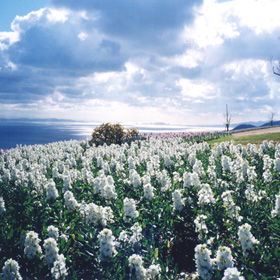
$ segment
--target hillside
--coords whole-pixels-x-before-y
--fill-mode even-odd
[[[252,128],[255,128],[256,126],[248,124],[243,124],[239,125],[236,127],[232,129],[234,130],[240,130]]]

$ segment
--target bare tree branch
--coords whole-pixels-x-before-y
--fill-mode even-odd
[[[273,126],[274,116],[275,118],[275,112],[271,112],[270,116],[269,117],[270,125]]]
[[[229,128],[231,120],[231,116],[229,115],[228,106],[226,103],[226,111],[225,116],[226,122],[225,127],[226,131],[229,131]]]
[[[270,61],[271,67],[274,74],[280,76],[280,61],[278,61],[278,66],[274,67],[276,66],[272,64],[275,64],[273,63],[273,59],[271,56]]]

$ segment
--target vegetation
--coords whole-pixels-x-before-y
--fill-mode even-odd
[[[220,138],[208,141],[207,142],[212,145],[213,145],[216,143],[218,144],[222,142],[234,140],[235,144],[240,144],[244,146],[251,143],[251,144],[255,144],[258,146],[260,146],[265,140],[269,141],[280,142],[280,133],[268,133],[266,134],[258,134],[247,136],[237,136],[237,134],[233,135],[229,135],[220,137]]]
[[[0,271],[2,279],[113,279],[204,279],[212,280],[223,279],[276,279],[280,277],[280,196],[279,192],[280,170],[280,145],[265,141],[258,148],[253,144],[243,147],[229,141],[211,146],[206,143],[192,143],[181,137],[167,138],[151,138],[129,144],[91,146],[85,141],[72,141],[21,147],[0,153]]]
[[[95,144],[97,146],[105,144],[109,145],[114,144],[121,144],[124,142],[130,142],[139,138],[139,132],[136,128],[125,130],[125,128],[118,123],[116,124],[104,123],[100,125],[101,126],[95,128],[92,134],[92,136],[91,143]]]

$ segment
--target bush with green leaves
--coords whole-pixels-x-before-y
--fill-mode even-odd
[[[121,125],[119,123],[115,124],[108,123],[104,123],[99,126],[95,128],[92,134],[92,136],[91,143],[95,144],[97,146],[102,145],[106,143],[107,145],[114,144],[121,144],[124,142],[130,142],[139,138],[139,131],[135,128],[131,129],[127,129],[125,132],[125,128]]]

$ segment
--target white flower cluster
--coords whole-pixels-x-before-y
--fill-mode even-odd
[[[257,202],[264,198],[266,194],[266,190],[260,191],[257,193],[256,193],[254,185],[249,185],[245,191],[245,195],[248,200],[252,202]]]
[[[278,215],[280,215],[280,194],[278,195],[276,195],[275,203],[275,207],[271,212],[272,217],[274,218]]]
[[[222,167],[224,176],[226,173],[231,171],[231,167],[232,163],[230,158],[228,156],[222,155],[221,160]]]
[[[242,276],[240,276],[240,272],[237,270],[238,269],[234,267],[230,268],[231,267],[227,268],[224,272],[224,275],[222,279],[223,280],[244,280],[246,279]]]
[[[203,214],[199,215],[198,215],[194,221],[195,225],[195,231],[199,233],[199,234],[198,238],[200,239],[204,238],[202,237],[208,233],[208,230],[207,226],[205,222],[207,218],[207,216]]]
[[[156,277],[160,276],[161,270],[161,269],[159,264],[155,265],[156,264],[151,264],[148,269],[145,269],[144,265],[143,267],[143,261],[141,256],[136,254],[133,254],[133,255],[129,257],[130,277],[134,280],[133,276],[138,280],[145,280],[156,279]]]
[[[57,241],[59,236],[59,232],[58,228],[55,227],[51,225],[50,226],[49,225],[47,229],[48,233],[48,236],[53,238]]]
[[[203,170],[202,162],[200,160],[196,160],[194,165],[193,166],[193,172],[197,173],[200,177],[204,175],[205,175],[204,168]]]
[[[53,267],[51,268],[51,272],[54,279],[64,279],[68,274],[66,266],[66,259],[63,254],[59,254],[53,264]]]
[[[196,263],[197,271],[200,277],[204,280],[210,280],[212,277],[212,272],[213,270],[212,265],[212,261],[210,257],[211,256],[211,252],[208,248],[207,250],[206,244],[200,244],[196,246],[195,251],[195,259]]]
[[[252,235],[251,230],[251,225],[250,225],[247,223],[246,223],[238,227],[238,234],[239,240],[241,244],[243,252],[244,255],[247,256],[247,251],[253,249],[253,245],[258,244],[259,244],[259,241]]]
[[[266,183],[270,183],[272,180],[272,174],[270,170],[265,170],[267,171],[263,172],[263,178]]]
[[[182,195],[181,190],[178,189],[176,190],[172,193],[173,206],[173,210],[176,211],[182,211],[185,205],[185,200],[187,199],[183,198],[182,199]]]
[[[280,157],[277,157],[274,161],[274,168],[276,172],[280,172]]]
[[[147,273],[148,279],[156,279],[157,276],[160,276],[161,270],[161,268],[159,264],[155,265],[156,264],[151,264],[147,270]]]
[[[198,201],[198,202],[200,205],[205,204],[214,204],[215,202],[215,200],[213,194],[212,189],[211,189],[209,184],[201,184],[202,187],[198,193],[199,198]]]
[[[191,186],[197,187],[201,185],[200,178],[199,180],[199,175],[195,172],[191,173],[189,172],[185,172],[183,175],[183,181],[184,185],[183,183],[184,188],[189,188]]]
[[[218,249],[216,256],[216,257],[213,261],[213,265],[217,267],[219,271],[220,270],[221,270],[233,267],[233,259],[231,251],[232,250],[228,247],[224,246],[220,246]]]
[[[142,232],[142,228],[139,223],[135,223],[130,229],[132,233],[132,235],[129,240],[130,243],[134,245],[135,243],[140,242],[140,241],[142,238],[143,237]]]
[[[58,254],[59,251],[58,246],[56,240],[52,237],[50,237],[45,240],[44,239],[44,244],[43,246],[45,250],[45,261],[50,265],[52,265],[51,272],[54,279],[58,279],[63,278],[68,275],[67,269],[66,266],[66,260],[63,254]]]
[[[5,280],[22,280],[22,278],[19,272],[19,266],[18,262],[12,259],[8,259],[4,264],[3,268],[2,269],[2,279]]]
[[[130,169],[129,171],[129,175],[130,181],[132,185],[135,190],[138,189],[139,186],[140,188],[141,184],[141,178],[140,176],[135,169]]]
[[[3,197],[0,197],[0,215],[6,211],[5,204]]]
[[[72,192],[68,190],[64,194],[65,205],[68,209],[68,210],[72,211],[78,208],[79,206],[79,204],[75,198]]]
[[[99,206],[93,203],[88,203],[90,204],[84,204],[82,210],[82,206],[80,209],[82,213],[85,217],[87,223],[92,223],[96,225],[101,224],[104,226],[105,226],[109,223],[113,222],[114,215],[112,209],[108,206],[104,206],[106,207]]]
[[[144,194],[144,198],[148,200],[152,200],[154,196],[154,187],[149,183],[143,185]]]
[[[243,218],[243,217],[239,215],[239,211],[242,209],[238,206],[236,206],[232,198],[232,195],[230,195],[234,192],[230,190],[226,190],[228,191],[224,191],[221,196],[223,200],[223,205],[229,213],[229,217],[232,219],[235,219],[240,222]]]
[[[101,195],[107,200],[111,200],[116,199],[117,195],[117,193],[115,191],[115,185],[113,184],[106,183],[104,187],[101,190]]]
[[[129,244],[134,245],[141,241],[143,237],[142,232],[142,228],[139,223],[135,223],[128,231],[126,230],[122,230],[119,235],[118,240],[124,243],[128,242]],[[126,244],[125,246],[127,246]]]
[[[29,231],[26,235],[25,239],[24,248],[24,252],[30,260],[31,259],[38,253],[39,254],[43,253],[42,252],[42,249],[39,243],[41,241],[38,236],[38,233],[37,233],[33,231]]]
[[[46,187],[46,196],[47,200],[56,199],[58,196],[58,192],[56,188],[55,182],[52,179],[48,181]]]
[[[124,200],[124,211],[125,219],[130,218],[132,218],[133,219],[138,217],[139,216],[139,212],[136,209],[136,204],[134,199],[130,199],[126,197]]]
[[[57,243],[55,239],[51,237],[50,237],[45,240],[43,246],[45,250],[45,259],[48,264],[53,264],[57,258],[58,254],[58,247]]]
[[[171,186],[171,180],[167,173],[167,171],[165,169],[161,172],[157,172],[156,175],[158,181],[161,187],[161,191],[167,191]]]
[[[129,264],[131,276],[132,279],[133,275],[135,276],[137,280],[145,280],[146,278],[146,270],[143,265],[143,261],[141,256],[136,254],[133,254],[133,255],[129,257]]]
[[[116,242],[115,243],[115,238],[113,235],[111,230],[106,228],[105,228],[98,234],[98,238],[100,243],[100,254],[99,256],[101,261],[105,261],[113,257],[113,256],[117,254],[117,252],[115,248]]]

